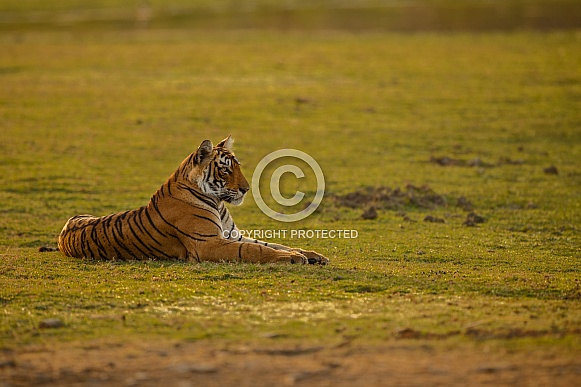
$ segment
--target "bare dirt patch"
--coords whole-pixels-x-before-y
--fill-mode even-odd
[[[437,193],[427,185],[417,186],[409,184],[402,189],[398,187],[392,188],[384,186],[374,187],[364,187],[348,193],[344,195],[338,195],[334,197],[337,205],[352,208],[374,207],[375,209],[394,210],[398,210],[407,206],[431,209],[446,206],[447,202],[446,197]]]
[[[12,351],[5,349],[0,352],[0,386],[52,385],[73,386],[89,385],[150,386],[168,385],[177,386],[287,386],[300,385],[307,386],[438,385],[503,385],[536,386],[540,385],[571,386],[581,384],[581,360],[573,354],[565,354],[549,349],[530,352],[506,350],[484,344],[468,344],[452,349],[429,340],[417,339],[413,332],[401,331],[401,338],[379,344],[357,345],[350,341],[334,345],[282,344],[273,342],[267,345],[219,344],[208,342],[180,342],[154,341],[142,343],[96,342],[88,344],[66,344],[55,347],[29,347]]]
[[[440,166],[447,167],[455,166],[460,167],[471,167],[490,168],[498,166],[509,165],[522,165],[526,163],[524,159],[513,159],[509,157],[500,157],[496,163],[490,163],[484,161],[478,157],[469,160],[463,159],[454,158],[449,156],[445,156],[437,157],[432,156],[429,161]]]
[[[411,208],[428,209],[448,208],[449,204],[454,205],[464,211],[468,212],[472,212],[474,208],[473,203],[463,196],[455,198],[440,194],[427,185],[416,186],[408,183],[403,189],[398,187],[394,188],[385,186],[371,187],[363,187],[343,195],[332,195],[336,207],[345,207],[355,209],[364,209],[360,217],[366,220],[375,220],[378,216],[378,210],[393,210],[404,216],[404,220],[411,221],[402,210]],[[445,223],[445,220],[431,215],[424,217],[424,222],[441,223]],[[469,216],[470,222],[464,224],[473,226],[477,223],[483,223],[483,218],[472,213],[472,216],[478,217],[476,221]]]

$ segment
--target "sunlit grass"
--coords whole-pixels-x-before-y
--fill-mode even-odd
[[[581,81],[579,36],[577,32],[545,34],[442,35],[223,33],[159,32],[122,33],[2,35],[0,51],[0,246],[0,277],[1,343],[10,346],[43,341],[82,340],[106,336],[122,339],[154,336],[189,339],[212,338],[243,340],[270,337],[340,341],[349,336],[365,340],[392,340],[402,329],[461,340],[522,336],[530,346],[543,342],[579,347],[578,328],[581,323],[579,248],[580,244]],[[36,253],[40,245],[56,245],[56,237],[67,218],[80,212],[102,215],[143,205],[185,157],[207,138],[216,142],[231,133],[236,139],[236,153],[248,178],[263,155],[282,148],[299,148],[319,161],[326,178],[327,194],[318,212],[300,223],[283,225],[263,215],[250,197],[231,212],[242,229],[357,229],[358,239],[277,239],[273,241],[320,251],[332,259],[329,267],[163,262],[94,262],[67,258],[58,253]],[[354,209],[339,206],[333,198],[366,186],[404,187],[428,185],[449,204],[431,209],[408,205],[398,210],[380,210],[374,221],[360,218],[367,205]],[[468,213],[455,204],[462,195],[487,222],[471,227],[462,225]],[[67,326],[57,330],[38,330],[40,320],[50,317],[61,318]],[[443,156],[468,162],[478,160],[473,166],[441,166],[431,160]],[[427,214],[446,220],[444,224],[423,222]],[[558,175],[543,172],[556,165]],[[288,186],[310,192],[307,186]]]

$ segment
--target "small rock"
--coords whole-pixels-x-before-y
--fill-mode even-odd
[[[298,104],[306,104],[311,103],[311,100],[307,98],[301,97],[297,97],[295,98],[295,102],[298,106]]]
[[[474,167],[478,167],[483,166],[483,163],[481,159],[478,157],[468,161],[467,164],[469,166]]]
[[[285,334],[283,334],[275,332],[264,332],[266,333],[261,333],[260,336],[264,338],[274,339],[277,338],[285,337]]]
[[[13,360],[8,360],[4,361],[0,361],[0,369],[5,368],[12,368],[16,367],[16,362]]]
[[[508,157],[501,157],[498,162],[498,165],[506,165],[504,164],[513,165],[522,165],[526,162],[522,159],[512,159]]]
[[[47,318],[49,319],[42,320],[39,324],[39,328],[42,329],[50,329],[64,327],[65,324],[62,320],[54,318]]]
[[[509,371],[515,369],[513,366],[507,365],[484,365],[482,366],[477,368],[475,372],[491,374],[505,371]]]
[[[373,206],[372,206],[366,210],[361,216],[363,219],[368,220],[372,220],[377,218],[378,216],[378,214],[376,208]]]
[[[405,328],[397,331],[395,333],[396,338],[401,339],[416,339],[421,338],[422,334],[422,333],[416,330],[409,328]]]
[[[467,163],[463,160],[460,160],[451,158],[447,156],[445,156],[437,158],[432,156],[430,160],[433,163],[435,163],[441,166],[463,166]]]
[[[214,373],[218,371],[218,369],[216,366],[209,364],[199,364],[179,363],[169,367],[170,370],[183,374],[188,373]]]
[[[472,227],[476,225],[476,224],[483,223],[486,221],[484,217],[480,216],[473,212],[472,212],[470,213],[469,213],[464,223],[463,224],[467,226]]]
[[[434,216],[428,215],[424,218],[424,222],[441,223],[445,223],[445,220]]]
[[[547,174],[557,175],[559,174],[558,170],[556,166],[551,166],[544,169],[544,173]]]
[[[471,202],[463,196],[462,196],[457,199],[457,206],[461,208],[465,211],[471,211],[473,210],[473,206]]]
[[[301,106],[305,105],[312,104],[312,102],[310,99],[301,97],[298,97],[294,99],[295,105],[295,110],[298,111],[300,110]]]

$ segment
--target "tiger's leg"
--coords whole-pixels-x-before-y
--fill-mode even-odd
[[[284,245],[273,243],[269,243],[259,240],[244,237],[234,222],[226,207],[222,205],[220,212],[222,227],[222,235],[230,241],[234,241],[255,244],[281,251],[297,252],[307,257],[309,264],[320,264],[324,265],[329,263],[329,259],[314,251],[309,251],[296,248],[292,248]]]
[[[298,248],[293,248],[283,245],[274,243],[270,243],[259,240],[246,238],[246,237],[241,236],[234,239],[229,239],[245,243],[255,244],[271,248],[277,250],[297,252],[307,257],[309,264],[318,264],[325,265],[329,263],[329,259],[321,254],[314,251],[305,250]]]
[[[220,238],[214,238],[201,242],[197,242],[183,241],[188,251],[188,260],[207,261],[241,261],[259,263],[280,262],[284,262],[304,264],[308,263],[307,257],[299,252],[295,251],[279,250],[266,246],[254,243],[241,242]]]

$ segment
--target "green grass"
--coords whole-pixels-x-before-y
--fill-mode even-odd
[[[333,342],[355,337],[364,341],[391,340],[405,327],[429,337],[448,337],[452,340],[497,340],[502,343],[580,349],[581,314],[581,206],[581,57],[579,32],[488,34],[388,34],[225,32],[206,33],[179,31],[108,32],[102,31],[0,34],[0,347],[109,337],[116,340],[138,340],[147,337],[244,341],[276,337]],[[327,181],[326,197],[316,214],[297,224],[281,224],[263,215],[250,197],[231,212],[242,229],[357,229],[358,239],[278,239],[274,241],[319,251],[331,258],[331,266],[224,264],[190,264],[179,262],[95,262],[64,257],[59,253],[37,253],[39,245],[55,245],[60,228],[70,216],[82,213],[102,215],[143,205],[188,154],[207,138],[217,141],[231,133],[236,139],[236,153],[248,178],[263,155],[282,148],[299,148],[319,161]],[[429,186],[449,203],[432,209],[408,205],[398,210],[381,209],[375,221],[359,218],[367,206],[355,209],[338,206],[334,198],[365,186],[404,187],[408,184]],[[467,213],[455,205],[463,195],[487,221],[474,227],[463,226]],[[444,156],[468,161],[479,158],[480,166],[439,166],[430,159]],[[64,329],[40,330],[39,322],[53,316],[66,322]],[[426,214],[443,218],[447,223],[422,222]],[[288,184],[309,193],[309,179],[302,185]],[[557,166],[559,175],[544,173],[545,167]]]

